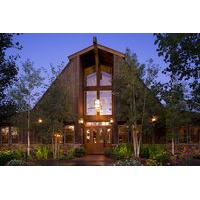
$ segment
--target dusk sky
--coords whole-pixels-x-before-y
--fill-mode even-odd
[[[78,51],[91,45],[93,36],[97,36],[98,43],[109,47],[122,52],[125,52],[126,48],[130,48],[132,52],[134,52],[137,54],[139,62],[142,63],[146,61],[150,58],[154,59],[154,63],[158,64],[162,69],[165,64],[162,58],[159,58],[156,51],[156,47],[154,44],[155,37],[151,34],[89,34],[83,34],[23,34],[17,37],[17,39],[23,47],[23,48],[19,53],[21,56],[20,62],[24,61],[28,58],[34,62],[35,66],[39,68],[41,67],[48,68],[51,63],[55,66],[63,61],[64,63],[68,63],[68,56]],[[163,81],[164,77],[163,75],[159,79]]]

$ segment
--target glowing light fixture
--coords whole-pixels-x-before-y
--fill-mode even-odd
[[[38,123],[42,123],[43,121],[40,117],[38,120]]]
[[[74,125],[69,125],[68,128],[73,131],[74,131]]]
[[[78,121],[79,124],[83,124],[84,122],[83,118],[80,118]]]
[[[114,123],[114,122],[113,118],[110,118],[110,124]]]
[[[156,122],[157,120],[157,116],[153,116],[151,120],[152,122]]]

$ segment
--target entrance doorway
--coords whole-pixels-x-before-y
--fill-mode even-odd
[[[111,126],[109,127],[100,127],[96,126],[94,127],[87,127],[85,128],[84,139],[85,146],[87,154],[104,154],[104,151],[105,147],[110,146],[112,142],[112,131]]]

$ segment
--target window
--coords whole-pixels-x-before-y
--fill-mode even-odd
[[[111,67],[103,66],[101,66],[100,70],[101,68],[101,70],[100,86],[111,86],[112,84],[112,78],[111,71]]]
[[[109,89],[109,91],[100,91],[100,95],[101,109],[100,114],[103,115],[112,115],[112,93]]]
[[[18,132],[16,127],[11,127],[12,141],[13,143],[17,143],[18,141]]]
[[[74,143],[74,125],[68,125],[66,126],[65,127],[65,141],[63,142],[68,143]]]
[[[97,84],[96,71],[95,66],[91,66],[93,67],[89,67],[85,68],[84,73],[85,81],[85,85],[88,86],[96,86]]]
[[[86,115],[96,115],[96,111],[94,106],[95,102],[95,101],[97,98],[97,91],[87,91],[86,94]]]
[[[5,128],[1,128],[2,139],[2,143],[8,143],[8,137],[9,131],[9,127],[3,127]]]
[[[119,128],[119,143],[127,143],[128,141],[128,128],[124,125],[120,125]]]

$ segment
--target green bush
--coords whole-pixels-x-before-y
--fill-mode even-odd
[[[14,153],[14,157],[17,159],[24,159],[26,156],[26,152],[23,152],[25,151],[18,149],[20,150],[16,150],[12,153]]]
[[[115,147],[113,148],[106,148],[105,151],[105,156],[106,156],[113,159],[117,160],[124,159],[132,157],[133,153],[133,148],[131,144],[120,144]]]
[[[168,153],[163,145],[151,145],[147,148],[149,148],[149,156],[150,154],[149,158],[154,160],[160,165],[164,165],[168,163],[170,159],[170,154]]]
[[[3,151],[5,152],[0,152],[0,165],[3,166],[7,164],[7,162],[8,162],[13,159],[15,159],[15,155],[16,156],[14,152],[10,151]]]
[[[121,160],[116,162],[115,164],[114,162],[114,166],[141,166],[142,165],[138,160],[130,159],[124,159],[126,160]]]
[[[150,156],[149,148],[147,147],[145,147],[141,146],[140,153],[140,157],[143,158],[144,158],[148,159]]]
[[[42,145],[35,148],[35,153],[36,159],[41,160],[47,160],[49,157],[51,153],[50,147],[47,145]]]
[[[75,148],[74,151],[74,156],[77,157],[83,157],[86,153],[85,149],[82,147],[78,148]]]
[[[22,160],[17,160],[15,159],[10,161],[6,164],[9,166],[28,166],[28,163]]]
[[[118,157],[121,158],[130,158],[133,154],[133,148],[131,144],[120,144],[116,146],[114,151],[116,155],[120,156]]]

